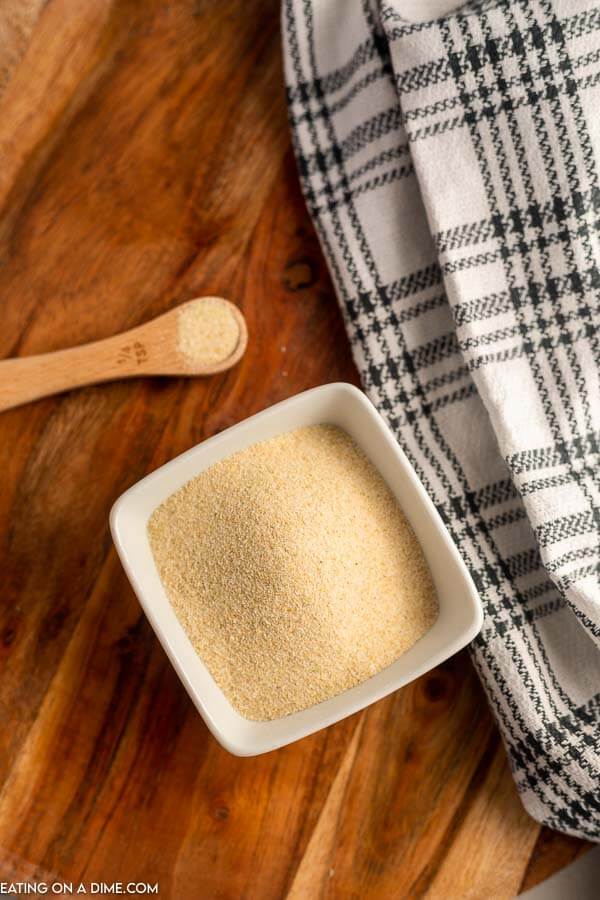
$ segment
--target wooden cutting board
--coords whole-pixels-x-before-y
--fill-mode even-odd
[[[224,295],[242,306],[250,327],[250,350],[236,370],[205,380],[142,380],[94,387],[9,412],[0,417],[0,880],[145,881],[159,884],[161,898],[300,898],[511,897],[584,852],[585,844],[541,829],[521,809],[499,738],[466,652],[365,712],[285,749],[257,759],[235,759],[217,746],[198,717],[144,618],[114,554],[106,524],[111,503],[124,489],[177,453],[272,403],[331,379],[357,380],[325,265],[299,193],[285,115],[276,0],[4,0],[0,9],[0,294],[3,311],[0,356],[38,353],[100,338],[136,325],[195,295]]]

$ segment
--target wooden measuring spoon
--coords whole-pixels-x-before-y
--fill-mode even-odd
[[[0,361],[0,412],[5,410],[53,394],[90,384],[130,377],[152,375],[200,376],[214,374],[230,368],[241,358],[247,346],[247,327],[242,313],[229,301],[216,297],[195,298],[142,325],[104,340],[50,353]]]

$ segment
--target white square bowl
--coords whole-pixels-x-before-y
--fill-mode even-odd
[[[126,573],[157,636],[191,698],[213,735],[228,751],[240,756],[256,755],[286,745],[350,715],[400,688],[453,655],[475,637],[482,625],[482,608],[470,576],[440,517],[409,462],[378,412],[362,392],[350,384],[335,383],[309,390],[277,404],[183,453],[127,490],[114,504],[110,519],[112,536]],[[196,475],[218,461],[253,444],[305,425],[332,423],[345,430],[371,459],[397,498],[424,551],[438,594],[440,616],[428,632],[395,662],[366,681],[334,697],[302,711],[271,721],[251,721],[241,716],[228,701],[194,649],[171,606],[155,565],[147,534],[147,521],[157,506]]]

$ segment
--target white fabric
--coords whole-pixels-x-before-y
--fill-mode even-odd
[[[284,48],[290,119],[303,190],[332,272],[364,387],[392,427],[441,512],[473,575],[485,606],[485,624],[472,653],[503,734],[523,801],[533,817],[570,833],[600,839],[600,689],[599,488],[600,390],[598,379],[599,218],[600,96],[600,8],[591,0],[480,0],[434,21],[408,22],[404,0],[286,0],[283,12]]]

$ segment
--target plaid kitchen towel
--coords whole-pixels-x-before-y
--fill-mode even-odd
[[[304,194],[332,272],[364,388],[394,430],[438,508],[469,567],[485,608],[484,628],[472,647],[473,657],[502,732],[524,805],[535,819],[574,835],[600,840],[600,686],[599,485],[600,400],[597,317],[600,282],[600,5],[588,0],[479,0],[432,21],[406,21],[406,0],[285,0],[282,19],[290,120]]]

